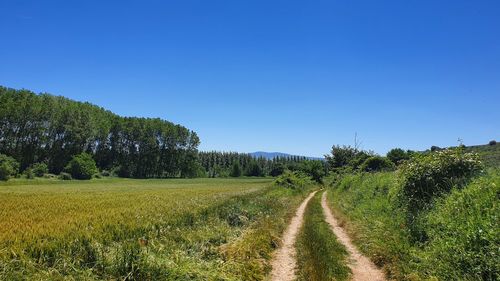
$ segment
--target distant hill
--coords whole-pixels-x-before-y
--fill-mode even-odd
[[[324,158],[314,157],[305,156],[295,155],[279,152],[270,152],[259,151],[255,152],[249,153],[252,157],[258,158],[262,157],[270,160],[276,157],[293,157],[291,156],[305,157],[310,160],[324,160]]]
[[[500,168],[500,143],[498,144],[493,144],[475,145],[465,146],[465,152],[472,152],[477,153],[480,157],[480,159],[487,168]],[[431,151],[429,149],[423,153]],[[451,148],[456,148],[454,147],[448,147]]]
[[[487,168],[488,167],[493,167],[500,168],[500,142],[499,144],[491,145],[487,144],[485,145],[481,145],[467,146],[465,150],[468,152],[473,152],[478,153],[481,159]]]

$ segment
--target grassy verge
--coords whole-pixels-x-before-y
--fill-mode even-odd
[[[298,260],[298,280],[311,281],[336,280],[347,280],[350,274],[350,270],[346,264],[347,252],[343,245],[338,242],[328,223],[324,219],[323,211],[321,205],[321,198],[322,192],[318,192],[310,201],[306,210],[304,224],[296,243]]]
[[[329,193],[329,202],[338,219],[342,222],[358,248],[378,265],[383,266],[389,278],[397,280],[499,280],[500,258],[498,228],[500,222],[498,216],[499,209],[498,198],[500,183],[500,172],[492,171],[461,189],[453,189],[449,195],[439,198],[425,218],[425,229],[430,236],[424,244],[412,242],[404,216],[395,206],[391,198],[392,190],[398,186],[396,173],[359,174],[345,176]]]
[[[262,280],[269,270],[268,262],[272,251],[277,245],[287,219],[306,194],[295,191],[270,187],[268,180],[198,180],[118,180],[85,182],[66,184],[48,184],[38,183],[32,186],[17,184],[0,186],[0,227],[3,231],[0,236],[0,280],[120,279],[130,280]],[[245,255],[238,249],[245,249]]]

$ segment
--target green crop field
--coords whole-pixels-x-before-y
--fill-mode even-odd
[[[271,252],[279,243],[279,236],[291,214],[306,193],[271,187],[269,179],[232,179],[146,180],[108,179],[87,181],[15,180],[0,184],[0,280],[109,279],[217,280],[237,280],[244,276],[253,279],[262,278],[269,270],[268,262]]]

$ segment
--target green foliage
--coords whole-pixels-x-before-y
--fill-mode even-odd
[[[323,178],[326,174],[326,169],[325,164],[323,161],[315,160],[306,160],[301,163],[299,167],[301,171],[308,175],[315,181],[319,183],[321,183]]]
[[[240,177],[242,175],[242,171],[239,163],[238,162],[234,162],[236,163],[233,163],[231,170],[230,176],[233,177]]]
[[[81,154],[74,156],[68,164],[65,169],[74,179],[87,180],[91,179],[94,174],[98,172],[95,161],[90,154],[85,153],[81,153]]]
[[[158,118],[129,118],[121,117],[94,105],[47,94],[38,94],[25,90],[18,90],[0,87],[0,153],[11,156],[19,162],[21,171],[38,162],[47,163],[49,172],[57,174],[61,172],[73,156],[84,152],[91,153],[100,170],[122,166],[130,177],[139,178],[164,177],[188,177],[193,174],[193,163],[197,161],[197,149],[199,139],[196,133],[186,128]]]
[[[72,180],[72,178],[71,174],[65,172],[61,172],[58,177],[59,179],[64,180]]]
[[[261,157],[256,158],[247,153],[225,152],[210,151],[212,152],[198,152],[198,158],[208,177],[224,177],[231,176],[233,167],[234,165],[238,164],[243,174],[247,175],[250,169],[257,171],[256,165],[258,165],[261,171],[258,173],[253,173],[262,176],[269,175],[275,177],[283,173],[284,169],[299,170],[301,162],[306,161],[305,157],[292,156],[282,157],[276,157],[273,159],[268,159]]]
[[[0,154],[0,180],[6,181],[7,180],[11,177],[17,175],[19,169],[19,165],[17,161],[13,158],[9,156],[2,154]]]
[[[298,281],[348,280],[350,273],[350,269],[346,266],[348,254],[344,246],[339,243],[329,224],[325,222],[320,200],[320,193],[318,192],[309,202],[305,213],[303,226],[296,243],[298,260]]]
[[[259,177],[264,175],[261,167],[256,160],[252,160],[248,166],[248,167],[245,174],[246,176]]]
[[[367,158],[363,163],[360,168],[362,171],[369,172],[387,171],[394,170],[395,166],[393,162],[392,162],[388,159],[384,157],[378,156],[374,156]]]
[[[331,154],[329,155],[325,155],[326,160],[329,164],[330,168],[334,169],[349,165],[350,162],[357,156],[359,152],[358,149],[354,148],[350,146],[338,146],[334,145],[331,150]]]
[[[406,214],[399,208],[397,199],[390,196],[401,189],[402,182],[397,173],[366,173],[346,175],[336,183],[330,194],[330,202],[338,218],[350,234],[355,244],[377,264],[385,269],[390,280],[498,280],[500,254],[498,250],[499,241],[498,230],[499,220],[498,215],[499,211],[498,198],[500,182],[500,171],[497,170],[473,180],[465,186],[455,186],[451,191],[436,199],[433,204],[420,218],[421,231],[427,234],[426,243],[414,243],[413,226],[408,224]]]
[[[489,143],[490,146],[493,146],[497,144],[496,140],[491,140]]]
[[[431,274],[442,280],[457,280],[461,279],[480,280],[500,280],[500,251],[498,247],[500,243],[499,227],[500,223],[500,206],[498,197],[500,193],[500,171],[491,174],[476,180],[462,189],[454,189],[452,193],[438,202],[433,210],[429,213],[427,230],[430,242],[425,246],[425,266],[431,270]]]
[[[38,177],[43,177],[43,175],[49,173],[48,167],[46,163],[36,163],[32,165],[31,169],[35,176]]]
[[[27,168],[24,172],[25,177],[28,179],[33,179],[35,178],[35,174],[33,172],[31,168]]]
[[[400,188],[397,192],[397,196],[400,204],[407,216],[407,222],[415,239],[422,242],[427,238],[420,221],[420,213],[424,212],[432,207],[435,199],[447,193],[454,187],[462,187],[474,176],[478,174],[482,169],[482,165],[477,154],[469,153],[465,153],[460,149],[449,149],[423,155],[414,158],[410,161],[404,164],[401,169],[401,179],[402,183]]]
[[[404,214],[395,208],[389,195],[397,186],[398,182],[396,173],[392,172],[366,173],[348,174],[339,179],[328,193],[330,205],[340,223],[347,231],[361,252],[365,253],[375,264],[386,269],[388,280],[409,280],[406,276],[416,271],[416,257],[412,255],[412,246],[406,226]]]
[[[274,182],[275,185],[282,187],[293,189],[304,189],[309,186],[313,185],[314,183],[310,177],[302,172],[298,171],[292,171],[286,170],[282,175],[278,176]]]
[[[386,157],[395,164],[398,165],[402,163],[403,161],[408,160],[409,160],[412,154],[412,152],[408,150],[409,151],[404,151],[403,149],[397,148],[393,148],[395,149],[391,149],[387,154]]]
[[[269,174],[273,177],[276,177],[284,173],[285,169],[285,165],[282,163],[273,163],[272,167]]]
[[[333,171],[337,173],[343,173],[347,171],[351,171],[358,170],[361,166],[366,160],[374,155],[374,153],[361,150],[354,148],[350,146],[333,146],[330,155],[325,155],[329,168]]]

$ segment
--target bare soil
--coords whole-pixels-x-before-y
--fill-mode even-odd
[[[270,275],[272,281],[291,281],[296,279],[295,268],[296,270],[296,251],[294,245],[299,231],[303,223],[305,210],[309,201],[317,191],[313,192],[302,202],[284,233],[282,240],[283,242],[281,247],[275,253],[272,263],[272,271]]]

